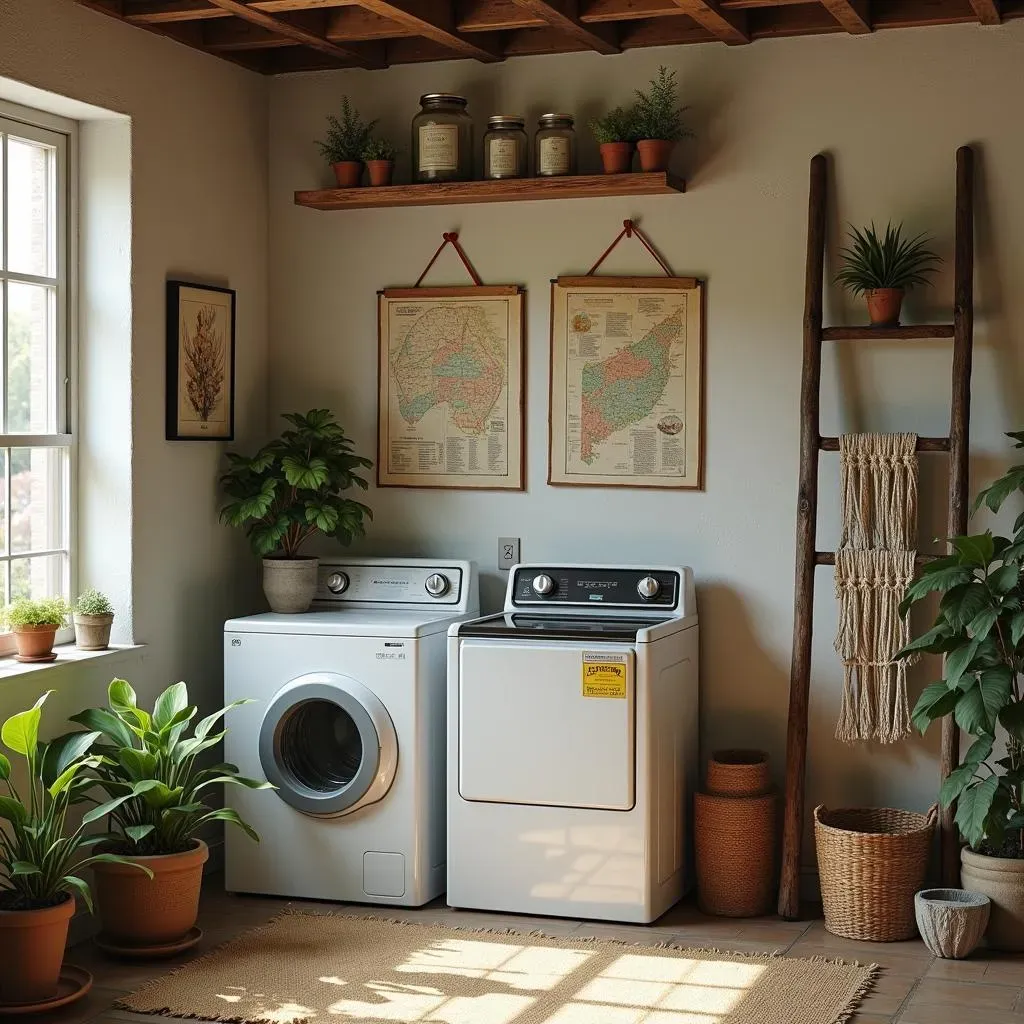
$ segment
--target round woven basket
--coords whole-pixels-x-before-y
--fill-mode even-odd
[[[916,932],[914,895],[923,885],[927,871],[938,807],[934,805],[927,814],[887,808],[853,808],[830,810],[819,804],[814,813],[816,847],[826,929],[834,934],[848,938],[872,941],[898,941],[913,937]]]
[[[744,749],[731,749],[714,752],[708,762],[706,787],[709,793],[750,796],[768,792],[771,786],[767,754],[763,751]]]

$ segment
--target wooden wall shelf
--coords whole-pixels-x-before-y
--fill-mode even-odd
[[[623,196],[642,196],[681,193],[685,191],[685,181],[665,172],[610,175],[584,175],[560,177],[478,181],[299,191],[294,194],[296,205],[322,210],[329,210],[442,205]]]

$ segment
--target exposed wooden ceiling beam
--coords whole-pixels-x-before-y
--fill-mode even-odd
[[[843,28],[850,34],[869,34],[872,30],[868,0],[821,0],[822,4]]]
[[[996,25],[1001,23],[1002,19],[1000,8],[999,0],[970,0],[971,6],[977,17],[979,22],[984,25]]]
[[[458,5],[457,24],[459,32],[472,32],[515,29],[547,26],[545,21],[531,14],[512,0],[468,0]]]
[[[532,15],[540,19],[563,34],[588,48],[603,54],[610,54],[622,51],[617,39],[617,33],[603,26],[586,26],[578,17],[576,0],[514,0],[517,4]]]
[[[457,54],[484,62],[496,62],[504,59],[504,51],[499,40],[470,39],[458,33],[455,26],[451,4],[437,5],[425,0],[359,0],[359,5],[364,9],[402,25],[416,34],[448,48]]]
[[[389,19],[359,7],[348,7],[331,12],[327,21],[326,36],[333,41],[341,43],[366,40],[398,38],[414,36],[418,33]]]
[[[182,21],[232,18],[232,13],[211,5],[213,0],[128,0],[123,16],[125,20],[134,24],[145,25]],[[356,0],[250,0],[246,5],[254,10],[269,13],[285,13],[297,11],[323,10],[355,5]]]
[[[723,9],[716,0],[673,0],[678,8],[709,31],[716,38],[730,45],[738,45],[750,43],[750,36],[747,29],[746,15],[742,12],[733,12]]]

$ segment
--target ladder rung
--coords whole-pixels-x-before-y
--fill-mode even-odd
[[[868,325],[827,327],[822,330],[822,339],[828,341],[861,340],[929,340],[950,338],[954,337],[954,324],[928,324],[926,325],[910,325],[890,327],[873,327]]]
[[[835,552],[831,551],[817,551],[815,554],[815,565],[835,565]],[[938,556],[932,554],[918,553],[915,558],[915,563],[919,565],[926,564]]]
[[[948,452],[950,448],[950,439],[946,437],[918,437],[915,450],[926,452]],[[839,451],[839,437],[820,437],[819,442],[819,450],[834,452]]]

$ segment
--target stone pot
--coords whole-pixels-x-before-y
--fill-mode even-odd
[[[394,161],[390,160],[368,160],[366,163],[369,177],[370,185],[374,187],[389,186],[392,180]]]
[[[628,173],[631,169],[633,147],[632,143],[623,142],[600,143],[600,152],[604,173],[610,174]]]
[[[339,188],[354,188],[360,185],[363,165],[361,161],[342,161],[331,165]]]
[[[74,619],[76,646],[81,650],[95,651],[108,649],[109,644],[113,615],[89,615],[74,613]]]
[[[905,293],[903,288],[883,288],[881,289],[869,289],[865,293],[870,321],[872,326],[898,326],[902,304]]]
[[[12,627],[17,651],[16,660],[29,662],[49,659],[51,655],[58,627],[54,625],[43,625],[33,626],[26,625]]]
[[[1007,858],[988,856],[964,847],[961,852],[961,882],[965,889],[988,896],[991,901],[991,911],[987,935],[990,947],[1011,952],[1024,951],[1024,858]]]
[[[70,921],[75,911],[75,900],[66,893],[65,898],[55,906],[34,910],[0,910],[0,1005],[43,1002],[54,997],[57,990]]]
[[[664,140],[643,139],[637,142],[637,147],[642,172],[659,172],[667,170],[672,152],[675,146],[675,142]]]
[[[101,922],[102,938],[117,946],[140,949],[170,945],[183,939],[195,925],[198,913],[203,867],[209,856],[207,844],[196,839],[192,848],[182,853],[163,855],[127,857],[132,863],[144,865],[154,874],[152,878],[131,864],[100,862],[93,866],[96,909]]]
[[[920,935],[928,949],[936,956],[948,959],[962,959],[967,957],[977,948],[983,937],[990,918],[990,899],[983,894],[959,889],[927,889],[915,894],[915,917]]]
[[[263,558],[263,589],[272,611],[282,613],[301,613],[308,610],[315,594],[317,583],[318,560],[314,558]]]

